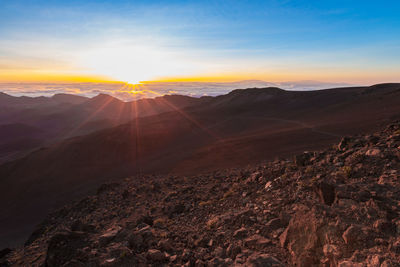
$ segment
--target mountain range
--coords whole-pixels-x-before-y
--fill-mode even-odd
[[[286,157],[308,150],[316,150],[328,147],[344,136],[372,132],[391,121],[400,119],[400,84],[380,84],[375,86],[339,88],[313,91],[288,91],[275,87],[243,89],[235,90],[225,95],[197,98],[175,95],[125,102],[104,94],[89,98],[66,95],[32,98],[0,95],[1,110],[0,127],[4,129],[2,143],[3,163],[0,167],[0,210],[2,217],[0,224],[0,234],[1,246],[21,244],[49,211],[92,192],[103,182],[141,174],[188,175],[221,169],[244,166],[281,157]]]
[[[41,146],[50,144],[56,141],[62,140],[66,138],[89,133],[105,128],[111,127],[131,120],[137,117],[152,115],[191,105],[199,100],[198,99],[184,96],[165,96],[152,99],[144,99],[136,101],[126,102],[105,94],[100,94],[92,98],[65,94],[57,94],[51,97],[28,97],[24,96],[18,97],[11,96],[4,93],[0,93],[0,126],[2,130],[0,134],[2,138],[0,142],[0,163],[14,159],[23,155]]]

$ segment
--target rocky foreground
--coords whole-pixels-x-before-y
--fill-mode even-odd
[[[321,152],[306,152],[290,160],[279,160],[244,169],[230,169],[191,177],[159,176],[142,176],[128,178],[119,183],[105,184],[98,189],[97,194],[65,207],[49,215],[31,236],[23,248],[0,251],[3,266],[183,266],[385,266],[400,266],[400,123],[394,123],[381,132],[371,135],[345,138],[336,146]]]

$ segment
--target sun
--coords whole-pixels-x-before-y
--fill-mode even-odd
[[[137,44],[131,41],[114,41],[94,47],[90,50],[83,53],[79,54],[80,64],[83,68],[92,74],[99,74],[104,75],[118,81],[125,81],[126,83],[135,85],[141,83],[141,81],[148,81],[157,80],[161,77],[166,77],[184,75],[193,67],[193,63],[181,58],[175,53],[156,46],[150,45]]]
[[[134,80],[130,79],[130,80],[125,81],[126,83],[133,86],[137,86],[141,85],[141,81],[139,80]]]

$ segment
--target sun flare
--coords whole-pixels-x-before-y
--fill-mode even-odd
[[[136,85],[144,81],[156,80],[162,77],[193,74],[193,70],[196,69],[195,64],[187,59],[183,59],[180,55],[160,47],[149,45],[135,44],[130,41],[122,41],[120,40],[101,45],[79,55],[81,64],[88,73],[93,74],[101,73],[115,80],[126,82],[127,84]]]
[[[124,84],[118,92],[122,93],[126,93],[133,96],[152,96],[152,97],[156,96],[160,96],[163,95],[159,93],[152,90],[146,89],[144,89],[144,84],[140,83],[133,84],[131,83],[124,83]]]

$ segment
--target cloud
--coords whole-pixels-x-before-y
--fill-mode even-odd
[[[339,83],[331,83],[312,81],[303,81],[274,83],[257,80],[245,80],[247,81],[229,82],[150,82],[132,86],[121,83],[0,83],[0,91],[11,95],[18,96],[24,95],[33,97],[40,96],[51,96],[55,94],[62,93],[73,94],[91,97],[102,93],[111,95],[125,101],[129,101],[142,98],[153,98],[161,95],[170,94],[186,95],[195,97],[208,96],[215,96],[227,93],[235,89],[271,87],[278,87],[289,90],[314,90],[326,88],[349,86],[351,84]]]

